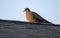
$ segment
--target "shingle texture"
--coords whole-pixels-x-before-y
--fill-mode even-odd
[[[4,20],[0,20],[0,38],[60,38],[60,26],[55,24],[42,23],[30,23],[26,22],[16,21]]]

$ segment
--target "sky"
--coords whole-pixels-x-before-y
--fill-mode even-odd
[[[29,8],[31,9],[29,10],[36,12],[37,13],[47,20],[55,24],[60,24],[60,0],[0,0],[0,19],[9,20],[13,20],[22,21],[26,21],[27,22],[25,15],[24,9],[28,7]]]

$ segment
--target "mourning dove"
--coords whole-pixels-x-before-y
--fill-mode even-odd
[[[26,13],[26,18],[28,21],[29,22],[36,23],[34,22],[45,23],[52,23],[46,20],[42,17],[36,13],[32,11],[28,8],[24,8],[26,9],[24,10]]]

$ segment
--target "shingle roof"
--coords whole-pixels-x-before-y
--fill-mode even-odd
[[[7,20],[0,20],[0,38],[60,38],[60,26],[55,24],[42,23],[41,24],[37,23],[31,23],[19,21]]]

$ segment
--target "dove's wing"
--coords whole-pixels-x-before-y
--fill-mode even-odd
[[[36,13],[35,12],[31,12],[31,14],[34,20],[35,18],[36,22],[46,23],[50,23],[50,22],[46,20],[42,17]]]

